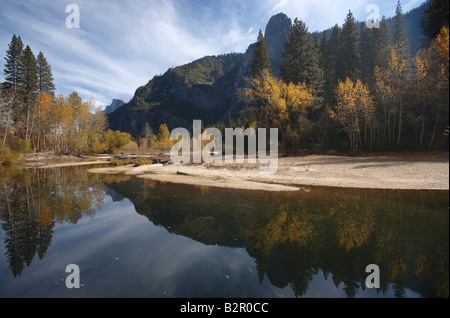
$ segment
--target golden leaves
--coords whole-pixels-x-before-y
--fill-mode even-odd
[[[262,75],[252,80],[252,88],[244,90],[244,95],[255,105],[251,110],[255,113],[260,125],[273,127],[279,129],[283,140],[284,146],[298,144],[301,130],[307,122],[307,114],[309,109],[314,106],[315,97],[313,90],[303,83],[298,84],[286,83],[274,77],[268,70],[264,70]]]
[[[343,82],[339,80],[335,92],[337,104],[330,112],[330,117],[340,123],[344,128],[350,140],[350,146],[351,150],[355,149],[357,145],[357,139],[359,135],[361,122],[364,121],[369,122],[375,117],[375,109],[373,100],[368,89],[364,86],[360,80],[353,82],[351,79],[348,78]]]

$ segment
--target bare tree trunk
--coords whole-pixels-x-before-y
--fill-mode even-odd
[[[423,139],[425,127],[425,102],[423,106],[422,117],[422,124],[420,137],[419,144],[421,146],[423,142]]]
[[[433,142],[434,142],[435,137],[438,124],[439,120],[439,108],[438,108],[436,116],[436,118],[434,126],[433,132],[428,148],[428,150],[431,150]]]
[[[401,137],[402,121],[402,112],[403,110],[402,99],[400,95],[399,113],[399,123],[398,130],[397,143],[400,144]]]
[[[7,133],[9,128],[9,124],[11,119],[11,114],[12,106],[14,98],[14,95],[11,99],[10,103],[9,101],[9,106],[7,119],[5,129],[2,146],[1,150],[3,154],[3,150],[6,143]]]
[[[391,119],[391,113],[389,110],[388,115],[388,120],[387,124],[388,128],[388,141],[390,144],[391,140],[391,123],[390,125]]]

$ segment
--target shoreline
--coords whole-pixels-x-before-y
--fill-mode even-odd
[[[449,190],[449,164],[448,157],[437,157],[419,158],[384,156],[350,157],[319,155],[312,155],[303,157],[288,157],[279,159],[277,172],[270,175],[261,174],[258,165],[242,164],[183,164],[177,163],[145,165],[136,167],[129,165],[114,167],[92,168],[87,171],[91,173],[108,174],[124,174],[157,181],[193,185],[237,189],[271,191],[308,191],[306,187],[328,187],[374,189],[413,190]]]

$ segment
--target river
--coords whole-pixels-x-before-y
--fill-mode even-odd
[[[100,175],[87,173],[87,167],[43,169],[0,168],[0,297],[229,297],[233,298],[360,297],[449,297],[449,192],[346,189],[313,187],[306,191],[284,193],[235,190],[161,183],[122,175]],[[380,288],[368,288],[366,266],[376,263],[380,274]],[[68,264],[75,264],[79,270],[79,288],[68,288]]]

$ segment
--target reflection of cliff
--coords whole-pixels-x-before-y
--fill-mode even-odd
[[[205,244],[232,247],[244,247],[255,260],[260,280],[267,278],[273,285],[281,288],[289,285],[298,297],[305,294],[312,279],[320,270],[338,286],[342,286],[348,297],[356,296],[360,290],[365,288],[365,269],[368,264],[378,264],[382,272],[381,294],[393,289],[397,296],[403,296],[406,287],[426,297],[448,297],[448,197],[446,193],[433,193],[429,192],[411,193],[388,191],[314,189],[309,193],[280,193],[272,194],[185,186],[169,184],[163,185],[150,181],[132,179],[128,182],[115,183],[110,180],[108,186],[132,201],[138,213],[144,215],[156,225],[162,226],[170,232],[189,237]]]
[[[110,196],[113,202],[119,202],[125,200],[125,198],[121,195],[119,194],[115,191],[109,188],[108,187],[105,191],[105,194]]]
[[[49,170],[44,169],[36,170],[25,170],[14,168],[0,168],[0,215],[1,227],[5,233],[5,240],[6,256],[14,276],[20,276],[25,265],[29,267],[35,255],[42,259],[51,243],[55,224],[65,222],[76,223],[85,214],[94,216],[95,208],[103,205],[104,192],[102,183],[96,181],[96,176],[87,174],[86,169],[77,169],[61,168]]]

